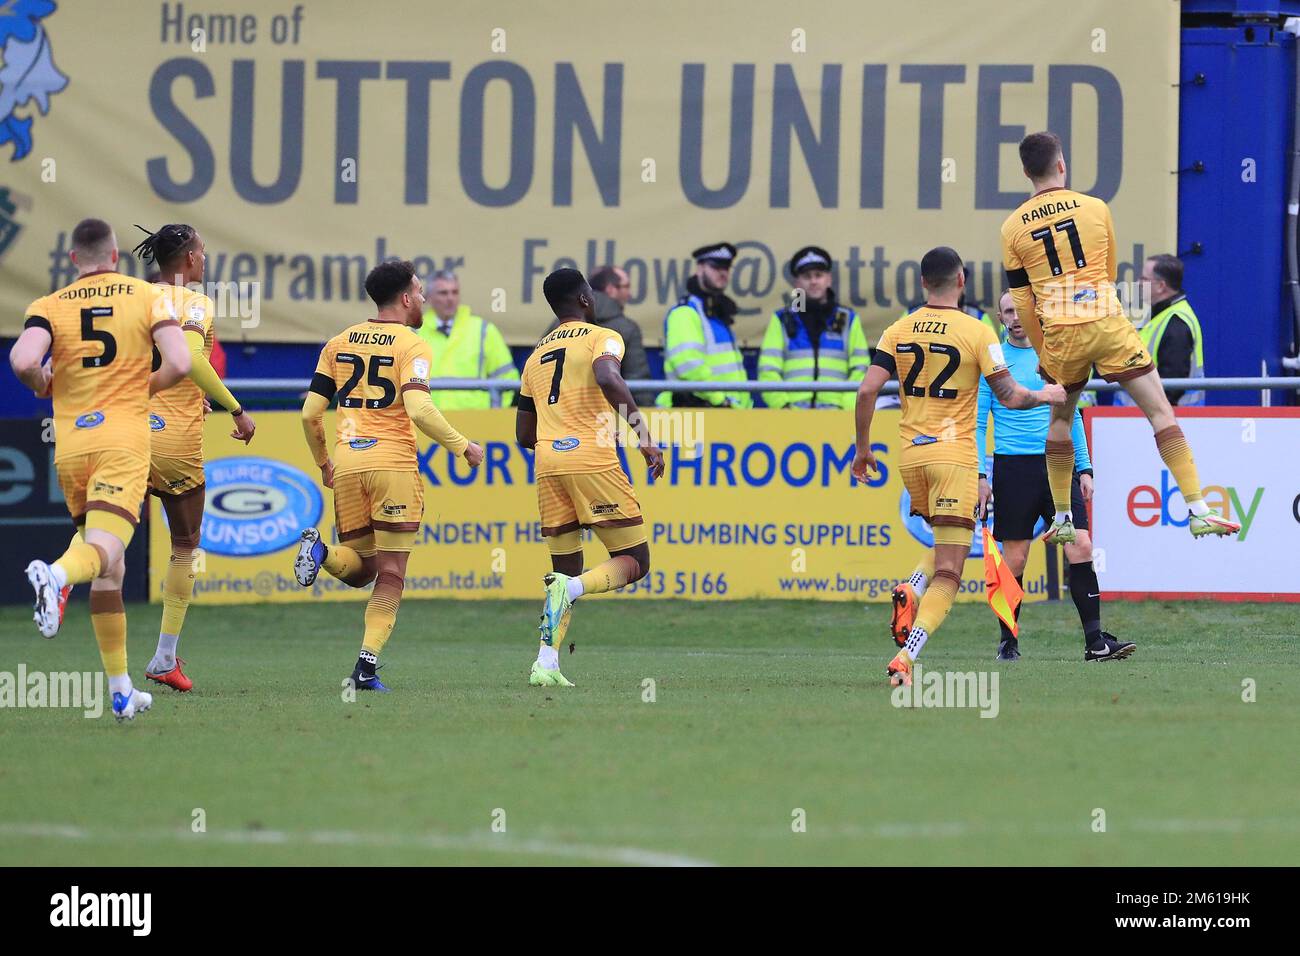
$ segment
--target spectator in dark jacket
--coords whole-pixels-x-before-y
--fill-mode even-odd
[[[623,311],[630,296],[630,281],[626,271],[616,266],[604,266],[589,276],[589,283],[595,294],[595,323],[619,333],[623,339],[625,348],[621,371],[624,381],[646,380],[651,377],[649,364],[643,341],[642,331],[637,323],[626,316]],[[655,393],[637,390],[633,395],[640,408],[652,408],[655,403]],[[547,330],[547,334],[558,326],[558,319]]]

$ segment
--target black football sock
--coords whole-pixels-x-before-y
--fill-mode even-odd
[[[375,676],[377,661],[377,656],[371,652],[363,649],[359,655],[356,667],[356,671],[363,677],[368,679]]]
[[[1091,561],[1070,564],[1070,592],[1078,612],[1085,637],[1085,647],[1093,647],[1102,641],[1100,598],[1100,590],[1095,570]]]
[[[1008,627],[999,617],[998,620],[1001,634],[1000,638],[1000,642],[1011,641],[1016,641],[1016,638]]]

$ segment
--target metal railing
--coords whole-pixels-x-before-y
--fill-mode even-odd
[[[851,382],[763,382],[752,380],[740,382],[695,382],[676,380],[634,380],[626,382],[632,391],[779,393],[784,392],[857,392],[858,384]],[[1239,390],[1300,390],[1300,377],[1274,377],[1183,378],[1162,380],[1165,389],[1218,391]],[[429,381],[431,390],[489,391],[492,407],[500,407],[502,392],[518,391],[518,380],[443,378]],[[305,393],[310,385],[310,379],[246,378],[228,380],[226,384],[234,392]],[[1121,385],[1100,380],[1090,380],[1085,388],[1099,392],[1114,392],[1121,389]],[[880,391],[885,395],[898,394],[898,383],[890,380]]]

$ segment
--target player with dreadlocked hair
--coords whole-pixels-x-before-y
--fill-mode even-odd
[[[184,692],[192,689],[192,680],[184,674],[175,650],[194,587],[194,554],[198,546],[205,501],[203,442],[204,394],[230,412],[235,422],[231,437],[249,443],[256,426],[227,388],[208,360],[213,346],[215,305],[207,295],[188,287],[204,279],[205,257],[203,239],[191,225],[168,224],[153,232],[139,227],[149,234],[134,250],[145,261],[155,263],[161,274],[159,284],[168,288],[191,354],[191,371],[184,381],[153,396],[150,402],[151,453],[149,491],[160,499],[168,520],[172,551],[164,586],[162,619],[157,650],[146,671],[146,678]]]

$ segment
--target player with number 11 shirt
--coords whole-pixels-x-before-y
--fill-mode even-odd
[[[1175,479],[1190,512],[1187,525],[1194,538],[1237,534],[1241,525],[1208,509],[1191,449],[1175,417],[1149,353],[1125,313],[1115,290],[1118,256],[1112,218],[1105,201],[1067,188],[1067,170],[1060,138],[1049,131],[1026,135],[1019,148],[1024,171],[1034,188],[1033,194],[1006,218],[1001,230],[1003,255],[1008,285],[1022,326],[1039,357],[1045,379],[1063,384],[1070,399],[1052,412],[1045,449],[1048,477],[1056,513],[1043,539],[1066,545],[1075,540],[1071,496],[1074,456],[1071,428],[1075,404],[1094,367],[1106,381],[1119,383],[1148,418],[1161,459]]]

